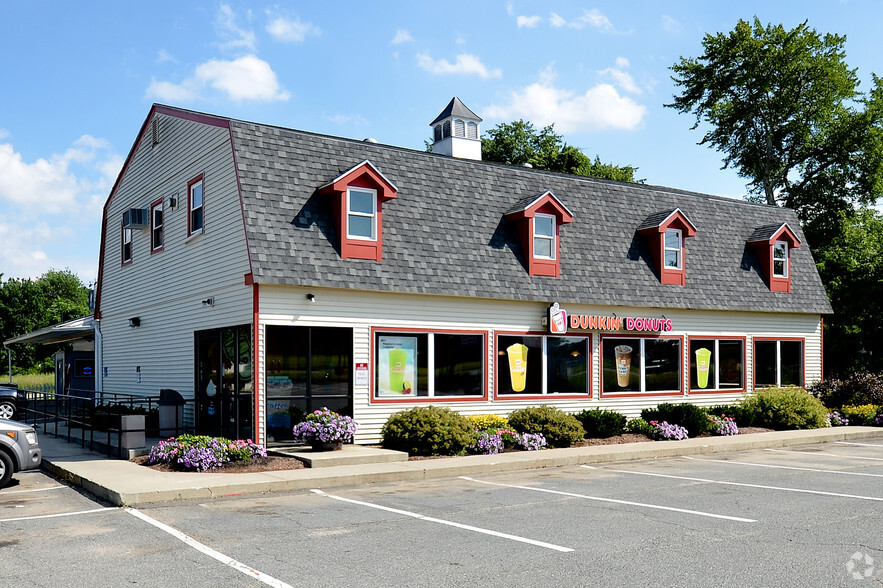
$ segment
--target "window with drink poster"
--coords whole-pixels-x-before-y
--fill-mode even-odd
[[[378,339],[377,350],[377,397],[418,395],[415,389],[415,382],[417,382],[417,337],[387,336],[380,335]]]
[[[683,338],[678,336],[639,337],[601,336],[602,395],[625,396],[650,394],[655,395],[682,395],[682,360]]]

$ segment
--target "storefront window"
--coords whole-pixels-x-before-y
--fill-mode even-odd
[[[754,340],[754,387],[759,388],[773,386],[803,386],[803,340]]]
[[[500,335],[497,339],[497,363],[496,367],[497,393],[501,395],[585,394],[589,393],[588,363],[589,349],[589,337],[562,337],[531,335]]]
[[[602,348],[603,394],[628,392],[645,393],[664,393],[679,392],[681,388],[681,340],[677,338],[636,338],[608,337],[602,339]]]
[[[484,392],[486,346],[483,334],[405,332],[401,333],[377,332],[375,336],[375,398],[394,398],[450,396],[482,396]]]
[[[690,338],[690,389],[695,391],[714,390],[744,390],[744,344],[743,340],[727,339],[708,339]]]

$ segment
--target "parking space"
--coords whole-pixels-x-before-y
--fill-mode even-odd
[[[415,483],[398,483],[165,504],[137,509],[109,509],[42,473],[18,475],[19,483],[0,492],[0,531],[18,542],[0,547],[0,584],[31,577],[25,574],[12,575],[7,564],[25,553],[37,552],[47,570],[74,563],[102,571],[101,575],[72,570],[73,577],[96,587],[156,579],[156,585],[173,585],[176,578],[191,586],[459,586],[467,582],[492,586],[543,585],[569,586],[700,585],[738,582],[748,585],[802,586],[813,585],[838,586],[874,585],[883,582],[883,438],[860,443],[835,443],[788,448],[459,477]]]

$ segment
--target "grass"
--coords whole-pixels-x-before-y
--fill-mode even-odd
[[[54,374],[50,373],[46,374],[35,374],[13,375],[13,382],[23,389],[33,389],[37,388],[41,389],[45,386],[50,386],[54,387]]]

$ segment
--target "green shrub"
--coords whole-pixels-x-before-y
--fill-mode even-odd
[[[564,412],[559,409],[545,405],[530,407],[514,411],[509,415],[508,420],[511,427],[520,433],[542,433],[550,447],[568,447],[584,438],[585,432],[579,421],[572,415]]]
[[[641,417],[646,421],[665,421],[671,424],[677,424],[687,429],[689,437],[695,437],[707,431],[709,426],[708,413],[704,408],[685,403],[679,404],[662,403],[655,408],[642,409]]]
[[[626,432],[637,434],[642,434],[651,437],[654,433],[654,427],[642,418],[633,418],[628,421],[625,428]]]
[[[500,429],[505,429],[509,427],[509,423],[506,418],[495,414],[491,414],[489,415],[471,415],[467,417],[475,429],[481,431]]]
[[[626,426],[627,418],[621,414],[611,410],[592,409],[590,410],[584,410],[574,415],[578,421],[582,424],[587,438],[604,438],[621,435]]]
[[[787,429],[802,429],[821,428],[829,425],[828,412],[824,405],[816,398],[801,388],[793,387],[784,388],[768,388],[757,391],[752,395],[742,400],[740,405],[743,411],[752,413],[752,425],[780,430]]]
[[[844,406],[839,409],[840,413],[849,420],[849,425],[855,425],[868,426],[874,424],[877,414],[883,412],[883,408],[872,404],[866,404],[859,406]]]
[[[406,452],[410,455],[460,455],[465,453],[467,448],[478,439],[474,427],[468,418],[448,408],[428,406],[398,412],[390,416],[382,429],[382,444],[384,448]]]

